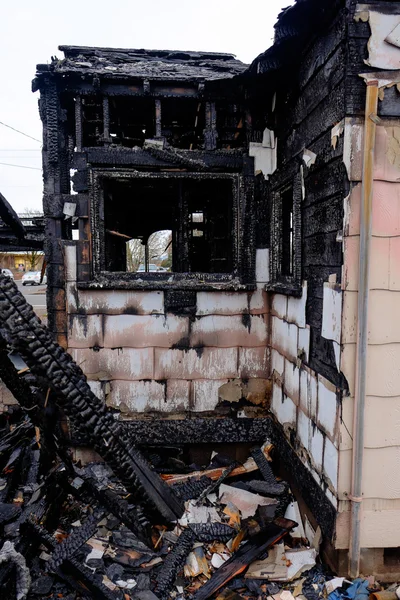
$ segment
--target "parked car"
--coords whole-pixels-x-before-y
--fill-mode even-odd
[[[147,272],[155,272],[159,271],[159,267],[155,264],[151,263],[149,264],[149,268]],[[142,272],[146,272],[144,264],[141,264],[138,269],[137,271],[138,273]]]
[[[8,277],[9,277],[14,280],[14,277],[12,271],[6,268],[2,268],[1,271],[2,274]]]
[[[41,281],[41,271],[30,271],[26,273],[25,273],[22,278],[22,284],[23,286],[30,285],[40,285]],[[47,284],[47,275],[45,274],[43,278],[42,284]]]

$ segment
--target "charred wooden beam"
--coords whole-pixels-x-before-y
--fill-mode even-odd
[[[230,538],[235,535],[235,530],[231,527],[223,523],[214,522],[216,523],[193,523],[189,524],[189,528],[192,530],[195,535],[197,541],[202,542],[209,543],[214,541],[218,541],[225,542]]]
[[[269,486],[268,491],[262,492],[263,493],[269,493],[272,495],[280,495],[284,493],[288,486],[283,483],[278,483],[272,470],[270,465],[263,452],[260,447],[256,447],[251,450],[251,454],[258,467],[261,474],[264,480]]]
[[[162,600],[167,600],[173,585],[178,574],[183,567],[190,551],[196,538],[195,534],[191,529],[187,529],[180,536],[172,551],[166,557],[158,576],[155,591],[156,595]]]
[[[187,557],[195,541],[206,542],[218,541],[225,542],[234,535],[234,530],[226,524],[217,523],[204,524],[200,523],[189,524],[189,528],[182,533],[173,549],[167,556],[158,576],[155,592],[161,600],[165,600],[167,598],[176,578],[183,567]]]
[[[140,491],[156,511],[169,521],[174,521],[183,514],[183,506],[174,493],[151,468],[139,451],[130,444],[124,431],[104,404],[93,394],[82,371],[71,358],[52,338],[46,327],[42,324],[17,288],[16,284],[7,277],[0,275],[0,332],[11,345],[21,354],[33,373],[46,381],[56,394],[57,401],[68,416],[73,419],[81,431],[86,433],[88,439],[96,450],[110,465],[129,491]]]
[[[75,133],[76,147],[79,153],[82,149],[82,139],[83,135],[82,122],[82,100],[80,95],[78,95],[75,100]]]
[[[202,475],[199,479],[189,479],[188,481],[181,483],[177,483],[172,486],[172,488],[177,496],[183,501],[196,498],[200,498],[204,492],[210,488],[210,486],[213,482],[211,478]],[[208,491],[206,495],[209,493]]]
[[[61,567],[57,569],[57,575],[59,576],[74,589],[85,595],[83,596],[90,599],[94,597],[100,600],[119,600],[123,598],[122,593],[112,592],[100,581],[93,574],[89,569],[81,564],[77,559],[70,557],[65,560],[65,564]],[[57,543],[53,537],[41,526],[31,519],[27,524],[27,530],[36,537],[39,542],[48,548],[48,550],[55,551]]]
[[[259,480],[253,480],[246,483],[246,488],[250,491],[254,493],[262,494],[268,496],[280,496],[286,492],[287,486],[285,483],[279,483],[271,484],[265,481]]]
[[[216,127],[216,107],[215,102],[206,102],[206,128],[204,132],[204,146],[206,150],[214,150],[217,146],[217,139],[218,135]]]
[[[205,600],[236,576],[241,574],[248,566],[253,561],[262,553],[281,539],[297,524],[295,522],[283,519],[278,519],[274,522],[269,524],[267,528],[256,535],[240,547],[238,551],[214,573],[210,580],[203,585],[194,596],[194,600]]]
[[[209,469],[204,471],[193,472],[188,474],[165,474],[161,476],[169,485],[172,485],[189,481],[195,481],[195,480],[205,476],[213,480],[218,480],[225,471],[225,467],[218,467],[213,469]],[[242,476],[252,472],[257,471],[258,467],[254,459],[248,459],[245,464],[234,468],[226,477]],[[272,446],[264,448],[262,451],[265,457],[269,456],[269,452]]]
[[[56,546],[54,551],[48,564],[48,568],[53,571],[55,571],[62,565],[65,560],[72,558],[79,548],[91,538],[95,533],[98,527],[98,523],[104,517],[104,511],[95,511],[97,512],[89,516],[81,526],[73,529],[69,536]]]
[[[237,465],[237,461],[235,461],[223,471],[218,479],[214,481],[211,481],[210,485],[203,491],[197,499],[195,503],[199,503],[209,495],[219,488],[220,484],[230,475]]]
[[[106,144],[110,143],[110,125],[109,104],[109,100],[108,96],[104,96],[103,99],[103,135],[104,141]]]
[[[78,476],[83,480],[86,491],[116,517],[142,541],[146,544],[151,538],[151,525],[140,506],[132,506],[123,498],[110,488],[102,487],[95,478],[87,474],[84,469],[76,469]],[[77,491],[72,484],[71,489],[72,493],[80,496],[81,490]]]
[[[12,362],[9,357],[9,354],[5,339],[0,334],[0,378],[10,391],[18,402],[21,407],[28,411],[33,420],[38,412],[40,412],[40,399],[41,395],[39,390],[35,390],[26,382],[24,378],[19,376]]]

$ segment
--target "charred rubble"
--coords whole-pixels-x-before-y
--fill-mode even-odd
[[[233,584],[247,597],[267,593],[265,582],[241,577],[247,568],[281,540],[293,548],[304,543],[303,534],[296,539],[293,529],[298,526],[287,511],[292,499],[288,485],[277,480],[271,468],[271,445],[253,449],[246,462],[242,464],[217,454],[208,466],[190,464],[183,450],[173,446],[160,450],[148,448],[143,451],[129,443],[110,409],[103,406],[91,392],[83,373],[62,348],[58,346],[10,279],[0,275],[0,328],[2,343],[0,358],[1,376],[20,405],[1,416],[0,470],[0,582],[3,598],[71,598],[128,599],[207,598]],[[73,421],[104,460],[84,466],[73,461],[60,422],[60,414]]]

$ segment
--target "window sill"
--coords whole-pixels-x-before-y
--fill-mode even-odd
[[[302,297],[302,288],[301,284],[277,281],[274,281],[269,283],[265,286],[265,290],[270,292],[279,293],[284,295],[288,295],[296,297]]]
[[[241,283],[239,279],[228,274],[219,274],[215,275],[190,273],[171,273],[143,274],[111,272],[105,272],[97,276],[95,280],[83,282],[77,282],[78,289],[86,289],[95,290],[104,289],[137,290],[169,290],[218,291],[252,291],[256,289],[256,285]]]

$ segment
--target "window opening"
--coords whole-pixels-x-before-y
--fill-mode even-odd
[[[161,111],[162,135],[172,147],[191,150],[201,148],[203,144],[203,135],[205,124],[205,112],[204,103],[200,102],[196,99],[180,98],[166,98],[161,100]]]
[[[270,264],[270,281],[267,288],[277,292],[297,295],[301,294],[301,252],[302,248],[301,239],[301,214],[302,182],[300,173],[294,173],[293,177],[287,180],[286,184],[272,192]]]
[[[293,198],[293,187],[291,186],[282,193],[282,249],[281,270],[281,274],[287,276],[293,276],[294,258],[294,246],[293,213],[294,209]]]
[[[233,202],[232,180],[228,179],[199,180],[171,178],[144,178],[110,179],[104,178],[103,185],[105,242],[102,262],[104,270],[149,273],[178,272],[231,273],[234,267]]]
[[[155,137],[155,104],[154,99],[129,96],[119,96],[114,97],[109,97],[109,113],[110,123],[109,127],[111,142],[126,147],[142,147],[145,139],[149,139]]]
[[[82,142],[84,147],[95,147],[103,144],[103,107],[102,98],[97,96],[82,96],[81,102],[82,112]]]
[[[243,107],[237,104],[229,104],[225,102],[216,102],[216,108],[217,120],[216,125],[218,133],[217,143],[219,148],[228,149],[232,149],[242,147],[246,144],[246,128],[245,115]]]

